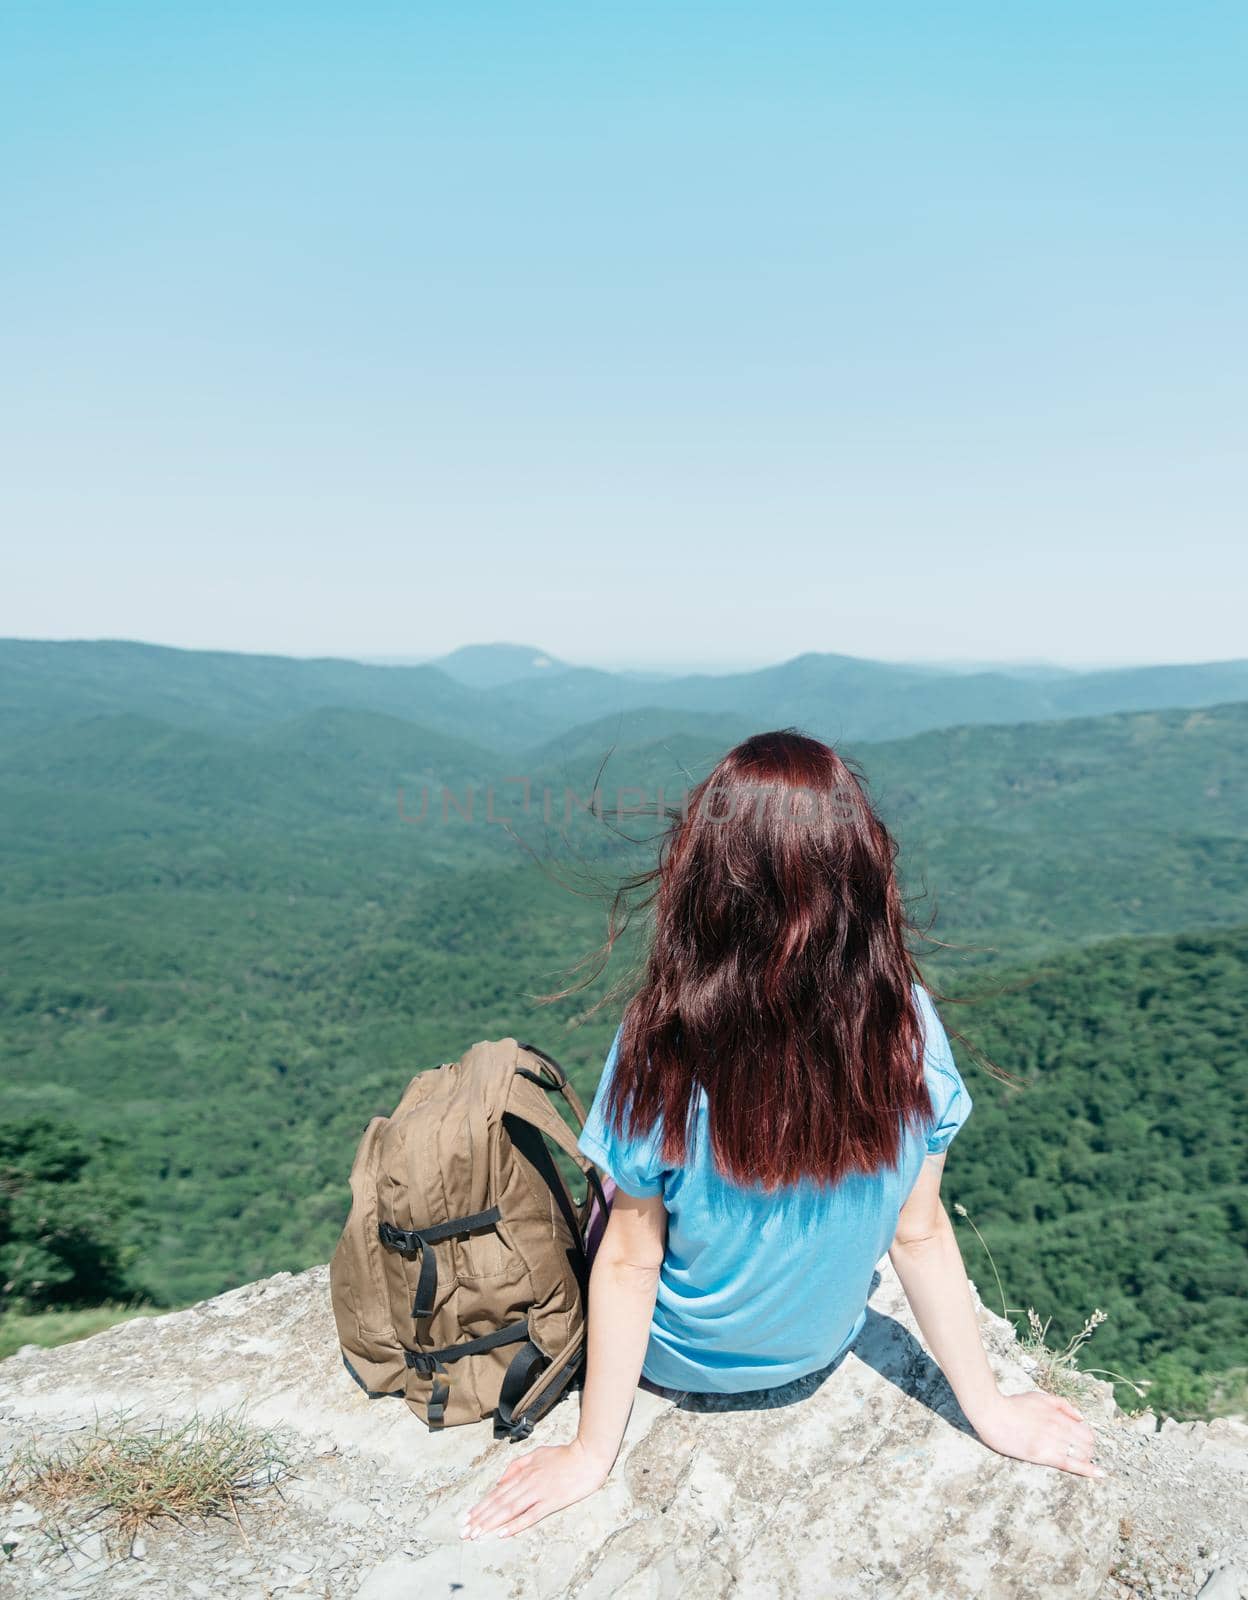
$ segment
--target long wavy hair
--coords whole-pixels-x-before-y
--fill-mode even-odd
[[[685,1162],[700,1090],[706,1092],[712,1158],[725,1177],[769,1190],[807,1178],[833,1184],[852,1172],[874,1173],[899,1161],[906,1125],[925,1127],[934,1112],[922,1069],[922,1028],[911,985],[923,979],[906,943],[908,925],[895,873],[897,846],[869,800],[864,778],[830,746],[791,730],[758,734],[733,748],[690,794],[661,842],[657,867],[632,882],[652,881],[653,932],[641,986],[627,1004],[605,1113],[618,1131],[644,1135],[662,1119],[662,1159],[671,1166]]]

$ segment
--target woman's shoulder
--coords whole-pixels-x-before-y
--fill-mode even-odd
[[[970,1115],[974,1102],[955,1060],[948,1036],[933,999],[927,988],[916,980],[913,986],[917,1007],[923,1030],[923,1061],[925,1077],[931,1096],[934,1116],[927,1133],[927,1149],[929,1153],[939,1153],[945,1150]]]
[[[622,1028],[622,1022],[610,1046],[597,1087],[578,1138],[578,1147],[583,1154],[609,1176],[624,1192],[640,1197],[650,1197],[663,1192],[664,1169],[661,1157],[662,1130],[657,1123],[648,1133],[637,1135],[625,1128],[622,1132],[607,1115],[606,1101],[617,1058]]]
[[[912,982],[912,991],[921,1026],[925,1063],[931,1068],[940,1068],[952,1062],[952,1053],[946,1032],[932,996],[926,986],[918,980]]]

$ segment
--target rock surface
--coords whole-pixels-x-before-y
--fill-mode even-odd
[[[1118,1600],[1122,1597],[1231,1593],[1247,1563],[1248,1427],[1232,1422],[1153,1428],[1149,1418],[1129,1419],[1115,1407],[1107,1385],[1090,1383],[1081,1402],[1111,1476],[1099,1482],[998,1456],[979,1443],[918,1337],[901,1289],[885,1258],[859,1341],[827,1376],[788,1386],[767,1409],[689,1409],[639,1390],[621,1456],[604,1491],[511,1540],[460,1541],[457,1519],[519,1451],[574,1435],[577,1397],[563,1401],[524,1446],[494,1442],[488,1423],[431,1435],[399,1400],[369,1401],[343,1372],[329,1312],[326,1268],[263,1280],[175,1314],[134,1322],[51,1352],[29,1348],[0,1365],[0,1421],[5,1450],[56,1442],[118,1406],[150,1420],[243,1406],[251,1420],[289,1430],[295,1474],[232,1522],[158,1527],[119,1553],[93,1523],[11,1500],[0,1504],[0,1596],[204,1596],[264,1600],[300,1595],[361,1600],[721,1600],[730,1597],[886,1597],[890,1600]],[[1034,1386],[1009,1324],[978,1307],[989,1358],[1006,1393]]]

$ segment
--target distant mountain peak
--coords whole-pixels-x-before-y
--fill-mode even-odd
[[[569,669],[567,664],[539,647],[509,642],[465,645],[428,663],[464,685],[482,689],[498,688],[540,676],[549,676]]]

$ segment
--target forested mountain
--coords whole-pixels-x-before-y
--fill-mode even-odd
[[[795,725],[828,740],[876,741],[954,725],[1017,722],[1248,699],[1248,660],[1038,676],[1034,671],[954,672],[813,653],[756,672],[649,679],[554,663],[558,670],[535,668],[527,647],[469,647],[438,665],[380,666],[333,659],[311,660],[173,649],[124,641],[32,641],[0,639],[0,733],[39,729],[101,713],[142,715],[167,722],[233,731],[333,705],[406,718],[432,730],[511,752],[533,747],[580,723],[646,707],[727,714],[760,728]]]
[[[434,731],[505,748],[549,736],[558,726],[536,716],[529,717],[510,701],[461,684],[431,665],[380,666],[335,659],[304,660],[285,657],[185,650],[119,640],[79,641],[0,640],[0,734],[37,731],[97,715],[131,714],[185,726],[229,732],[242,731],[336,706],[408,719]]]
[[[664,703],[670,682],[630,683],[633,707],[562,723],[553,686],[568,677],[574,703],[590,681],[560,665],[523,706],[428,668],[369,668],[90,644],[2,647],[0,663],[23,660],[0,693],[5,734],[0,746],[0,1159],[10,1194],[61,1180],[100,1220],[90,1259],[165,1304],[325,1257],[343,1220],[350,1153],[365,1118],[395,1101],[408,1076],[483,1037],[520,1032],[547,1044],[590,1091],[618,1016],[619,997],[592,1013],[611,980],[627,988],[632,940],[588,990],[544,1008],[533,997],[565,986],[603,937],[608,896],[621,874],[650,859],[656,823],[613,813],[659,793],[675,804],[730,744],[759,727],[745,683],[742,707],[698,710]],[[917,917],[944,943],[917,947],[938,987],[985,997],[945,1018],[1028,1085],[1004,1090],[954,1041],[979,1109],[950,1162],[951,1198],[965,1202],[996,1254],[1011,1306],[1032,1303],[1068,1337],[1095,1303],[1112,1312],[1097,1338],[1099,1364],[1145,1370],[1167,1352],[1184,1371],[1223,1370],[1248,1359],[1229,1280],[1245,1267],[1243,974],[1248,913],[1248,703],[931,729],[902,739],[845,741],[902,846],[901,871]],[[29,1303],[69,1303],[86,1292],[49,1239],[13,1243],[14,1213],[0,1207],[0,1255],[46,1272]],[[806,657],[767,681],[815,686],[824,668],[859,680],[863,708],[882,683],[874,664]],[[1019,692],[1070,696],[1088,675],[1037,675]],[[1234,669],[1161,669],[1190,696]],[[989,1268],[963,1235],[972,1269],[986,1294]],[[583,810],[597,776],[602,816]]]
[[[518,761],[380,714],[329,709],[236,734],[168,726],[140,717],[96,718],[10,739],[0,746],[0,904],[18,917],[30,902],[89,896],[91,919],[109,919],[109,894],[136,891],[160,896],[150,914],[177,925],[172,889],[388,900],[437,872],[491,863],[572,880],[585,868],[606,880],[642,862],[656,823],[626,814],[640,802],[676,804],[745,726],[729,718],[652,711],[577,732]],[[850,749],[902,844],[902,876],[922,922],[937,913],[939,935],[1018,956],[1121,933],[1240,922],[1248,917],[1248,705],[1172,711],[1043,724],[950,730]],[[601,817],[586,814],[597,777]]]
[[[1195,1372],[1248,1363],[1243,1293],[1248,1252],[1248,928],[1213,935],[1116,941],[1027,970],[1024,987],[1012,988],[1018,974],[1002,974],[973,1006],[944,1006],[944,1018],[1022,1082],[1020,1087],[1002,1084],[953,1045],[976,1104],[949,1160],[949,1198],[966,1206],[988,1241],[1012,1306],[1040,1308],[1068,1336],[1097,1305],[1110,1314],[1088,1359],[1135,1377],[1165,1358]],[[963,1232],[962,1248],[983,1295],[992,1304],[995,1277],[976,1241]]]
[[[610,675],[577,669],[524,684],[507,689],[531,711],[567,724],[645,705],[687,711],[727,713],[760,728],[796,725],[824,740],[856,742],[898,738],[931,729],[957,725],[1024,722],[1110,712],[1204,705],[1248,698],[1248,661],[1047,676],[1001,671],[957,674],[835,655],[807,654],[773,667],[739,674],[687,676],[639,686]]]
[[[1248,907],[1248,703],[1194,711],[1164,711],[1021,725],[940,730],[904,740],[841,747],[857,762],[883,815],[902,843],[901,869],[920,921],[938,913],[940,936],[990,946],[988,954],[1017,956],[1114,934],[1243,921]],[[651,711],[578,729],[538,751],[530,765],[534,794],[548,793],[574,847],[592,859],[619,850],[614,832],[589,820],[563,796],[588,797],[597,778],[605,817],[641,839],[654,827],[626,816],[639,797],[675,804],[742,732],[743,724],[719,716],[701,726],[692,714]]]

